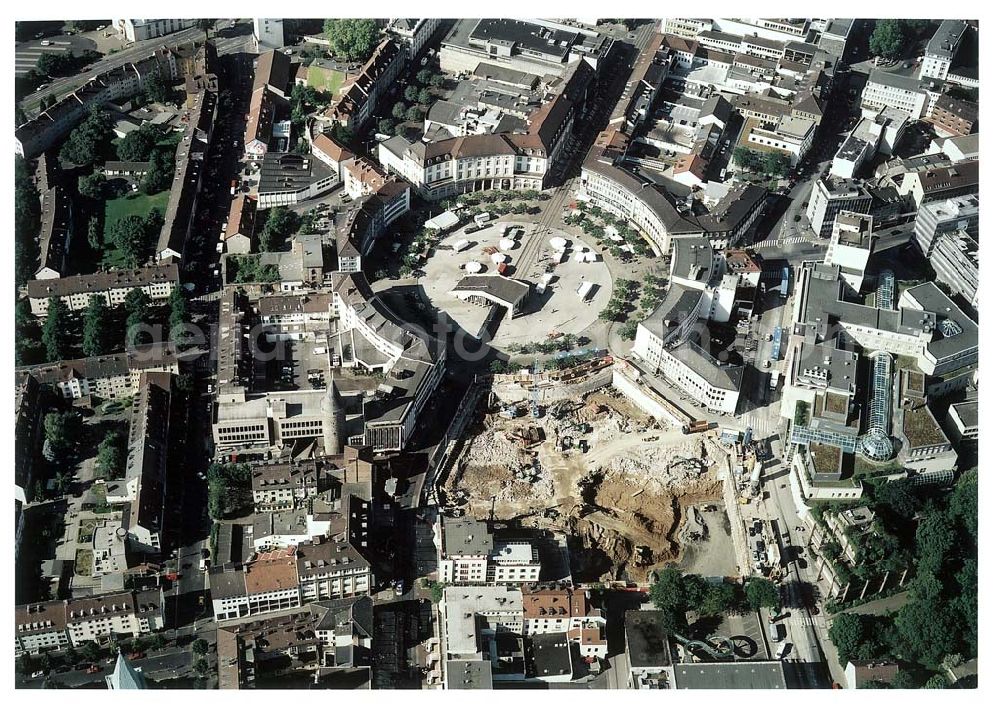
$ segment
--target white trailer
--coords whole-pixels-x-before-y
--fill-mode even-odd
[[[577,289],[577,294],[583,302],[587,302],[595,287],[593,283],[587,282],[582,282]]]
[[[535,288],[536,292],[541,295],[545,293],[549,285],[554,278],[554,274],[550,273],[547,273],[542,275],[538,283]]]
[[[454,242],[452,246],[453,252],[457,253],[467,248],[473,244],[468,240],[462,239]]]

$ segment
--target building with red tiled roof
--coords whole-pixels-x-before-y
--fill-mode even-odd
[[[405,65],[408,51],[389,38],[385,38],[378,44],[352,84],[343,94],[337,103],[324,113],[324,117],[342,125],[353,131],[367,121],[389,88],[395,81]]]
[[[223,236],[226,253],[251,253],[253,248],[254,228],[256,209],[256,202],[254,198],[244,194],[237,194],[231,202],[230,210]]]
[[[79,646],[90,641],[105,642],[113,638],[136,637],[164,628],[163,599],[160,589],[141,591],[130,591],[56,601],[19,605],[15,607],[15,656]]]
[[[528,635],[561,632],[580,627],[591,621],[603,624],[604,620],[600,611],[592,608],[589,601],[589,592],[584,589],[560,584],[534,584],[522,586],[522,593],[524,616],[524,633]]]
[[[344,163],[354,158],[355,154],[348,148],[326,133],[315,133],[311,140],[311,148],[314,156],[337,173],[342,180],[344,173]]]

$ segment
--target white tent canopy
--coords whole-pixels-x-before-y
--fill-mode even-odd
[[[514,248],[515,244],[515,241],[508,239],[503,239],[498,242],[498,246],[503,250],[508,251]]]
[[[550,239],[549,243],[553,250],[557,250],[565,248],[569,243],[567,239],[559,237],[554,237]]]
[[[463,269],[470,273],[480,273],[483,269],[483,265],[478,262],[472,261],[464,264]]]
[[[451,211],[447,211],[427,220],[424,224],[424,228],[433,230],[444,231],[454,227],[461,221],[458,215]]]
[[[491,254],[490,259],[494,263],[498,264],[506,262],[507,256],[503,253],[498,252]]]

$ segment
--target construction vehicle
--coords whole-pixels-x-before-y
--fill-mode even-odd
[[[587,439],[580,438],[578,442],[578,446],[579,450],[583,453],[587,453],[589,447]]]
[[[706,420],[702,419],[702,420],[693,421],[682,427],[682,433],[686,434],[702,432],[709,430],[713,425]]]
[[[518,409],[514,404],[510,404],[503,407],[500,412],[501,416],[508,419],[513,419],[518,417]]]

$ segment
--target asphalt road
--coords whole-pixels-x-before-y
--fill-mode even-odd
[[[54,80],[45,88],[26,96],[22,101],[22,106],[26,109],[37,107],[42,98],[50,94],[56,95],[57,100],[73,92],[91,78],[100,73],[148,57],[152,49],[164,43],[182,43],[204,36],[203,31],[192,28],[168,36],[135,43],[131,47],[98,60],[86,71],[73,76]]]
[[[57,100],[73,92],[95,75],[124,65],[148,57],[152,49],[164,44],[173,45],[204,38],[204,32],[197,28],[192,28],[165,36],[135,43],[125,49],[113,54],[108,55],[97,61],[86,71],[73,76],[54,80],[45,88],[26,96],[20,104],[27,110],[32,110],[37,107],[43,97],[53,93]],[[246,42],[246,34],[250,34],[249,38],[252,44],[252,26],[248,23],[243,23],[232,29],[240,32],[242,36],[234,41],[224,40],[219,42],[227,44],[220,48],[220,55],[223,47],[240,45]],[[227,19],[216,22],[216,28],[227,28],[232,20]]]

